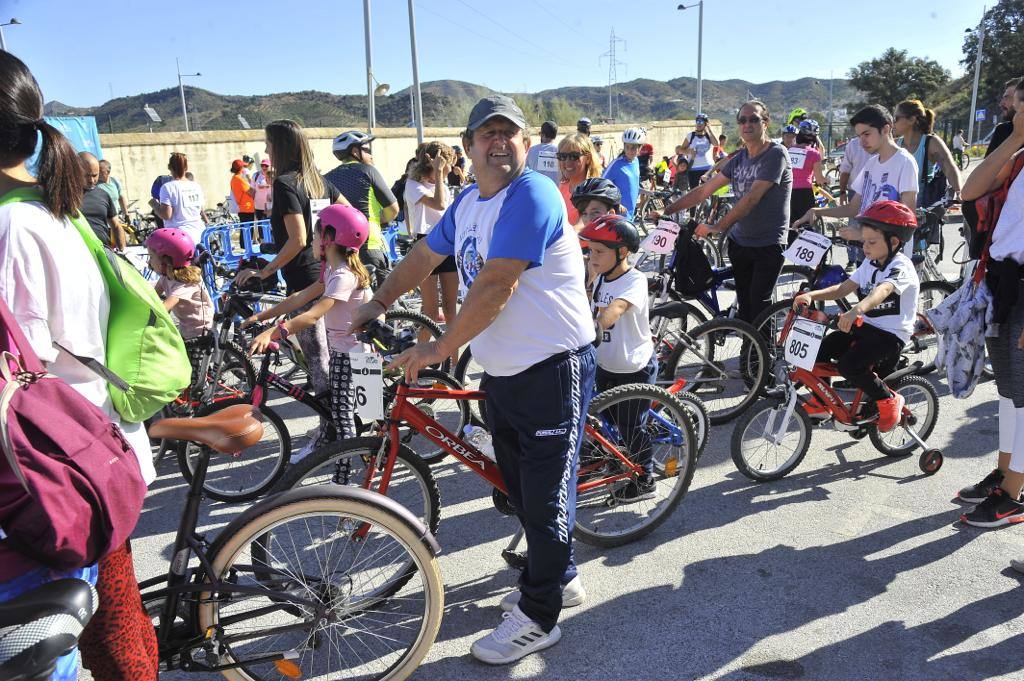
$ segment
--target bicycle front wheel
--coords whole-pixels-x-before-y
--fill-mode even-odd
[[[225,502],[240,502],[254,500],[269,490],[284,473],[291,447],[290,435],[282,419],[270,407],[264,406],[259,409],[259,417],[263,425],[263,435],[260,441],[254,445],[234,454],[225,454],[218,452],[209,452],[210,462],[203,488],[207,495],[214,500]],[[184,478],[191,483],[197,460],[206,447],[193,442],[180,442],[177,449],[178,464]],[[250,404],[246,399],[236,398],[218,401],[200,408],[195,416],[208,416],[231,406]]]
[[[777,480],[791,472],[804,458],[809,448],[812,424],[802,406],[796,404],[788,423],[784,423],[786,404],[780,400],[766,400],[746,413],[734,428],[731,444],[731,456],[738,470],[747,477],[758,482]]]
[[[758,396],[768,377],[769,355],[765,341],[751,325],[738,319],[716,318],[683,335],[667,361],[666,374],[670,380],[685,379],[685,388],[704,401],[712,424],[718,425],[732,420],[748,408]]]
[[[692,480],[698,454],[698,447],[690,415],[682,402],[662,388],[646,384],[628,384],[607,390],[592,398],[589,413],[598,433],[617,450],[613,452],[589,434],[585,434],[580,456],[574,532],[581,541],[595,546],[614,547],[633,541],[650,533],[663,523],[681,502]],[[650,483],[642,483],[622,459],[650,470]]]
[[[219,663],[241,665],[222,672],[231,681],[259,681],[282,678],[399,680],[407,678],[425,657],[437,634],[443,612],[444,586],[434,554],[423,535],[423,530],[368,492],[328,489],[285,494],[272,498],[255,513],[243,515],[225,529],[211,549],[212,577],[252,592],[224,590],[199,595],[198,618],[199,632],[208,632],[220,645]],[[382,593],[381,585],[394,586],[396,574],[409,577],[394,593]]]

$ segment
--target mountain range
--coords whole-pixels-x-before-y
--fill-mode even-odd
[[[307,127],[359,128],[366,123],[366,95],[340,95],[318,91],[289,92],[255,96],[223,95],[188,85],[186,95],[192,130],[220,130],[241,129],[240,115],[255,129],[276,118],[290,118]],[[731,121],[739,104],[752,95],[766,102],[776,122],[797,105],[819,116],[824,124],[830,99],[828,80],[804,78],[798,80],[752,83],[737,79],[703,82],[704,111],[713,118]],[[169,88],[111,100],[97,107],[73,107],[54,100],[46,104],[47,115],[95,115],[101,133],[184,130],[178,88]],[[636,122],[693,118],[696,95],[696,79],[686,77],[665,81],[638,79],[615,85],[613,120]],[[532,124],[550,119],[568,126],[584,115],[597,122],[608,119],[608,87],[569,87],[530,93],[509,93],[518,101]],[[424,121],[427,127],[455,127],[464,125],[473,104],[481,97],[495,92],[487,87],[457,80],[439,80],[421,84]],[[412,121],[409,88],[376,98],[376,118],[380,127],[405,127]],[[832,107],[839,109],[859,96],[844,78],[833,80]],[[153,124],[142,108],[146,104],[160,115],[162,122]]]

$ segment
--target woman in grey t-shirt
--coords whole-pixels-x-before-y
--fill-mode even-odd
[[[767,131],[769,112],[762,102],[754,100],[742,105],[737,115],[743,146],[727,161],[720,174],[709,180],[665,208],[664,213],[669,214],[692,207],[707,199],[716,191],[730,182],[738,200],[733,209],[714,225],[698,225],[694,235],[700,236],[729,230],[729,254],[736,284],[739,318],[751,323],[761,311],[768,307],[783,264],[783,236],[790,222],[789,207],[792,183],[792,173],[786,148],[770,140]]]

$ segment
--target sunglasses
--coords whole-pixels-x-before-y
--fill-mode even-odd
[[[759,116],[748,117],[741,116],[737,118],[737,122],[741,125],[752,124],[759,124],[763,122],[763,118]]]
[[[562,161],[579,161],[582,156],[582,154],[578,152],[570,152],[568,153],[557,153],[556,156],[557,160]]]

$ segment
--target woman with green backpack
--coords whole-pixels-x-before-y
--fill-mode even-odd
[[[74,148],[56,129],[43,120],[43,99],[35,80],[25,64],[7,52],[0,52],[0,295],[45,367],[106,413],[138,454],[138,462],[146,484],[155,478],[146,434],[141,422],[127,423],[115,408],[107,381],[88,365],[109,365],[106,349],[107,321],[111,312],[110,293],[100,268],[87,265],[97,260],[72,217],[81,222],[80,209],[85,180]],[[151,623],[140,604],[129,546],[125,545],[99,561],[97,587],[102,605],[83,635],[81,645],[85,662],[97,681],[116,678],[157,679],[156,641]],[[0,540],[0,601],[66,574],[33,563]],[[77,654],[63,658],[53,679],[76,679]],[[42,137],[38,168],[32,173],[26,164]],[[77,572],[97,574],[94,566]]]

